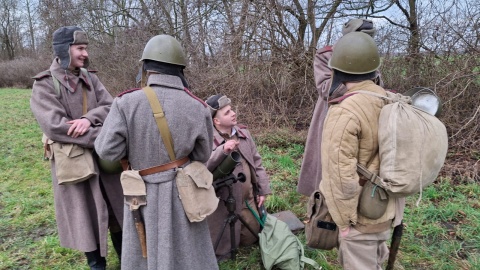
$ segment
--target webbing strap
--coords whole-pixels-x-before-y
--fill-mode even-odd
[[[174,150],[173,140],[162,108],[160,103],[155,93],[151,87],[148,86],[143,89],[148,99],[159,130],[164,144],[166,148],[169,155],[171,161],[176,160]]]
[[[359,163],[357,163],[357,167],[356,171],[362,175],[366,178],[371,182],[377,185],[381,185],[381,184],[383,181],[383,179],[376,174],[372,172],[366,167],[363,165]]]
[[[58,79],[52,75],[53,82],[55,91],[58,97],[59,96],[61,95],[60,88],[60,83]]]
[[[85,86],[82,87],[83,97],[83,104],[82,108],[83,114],[84,115],[86,114],[88,110],[87,99],[87,94]]]

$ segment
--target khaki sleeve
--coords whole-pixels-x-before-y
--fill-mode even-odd
[[[358,136],[360,132],[360,123],[353,113],[339,106],[332,106],[329,110],[324,126],[322,142],[322,156],[323,178],[320,185],[322,192],[325,196],[326,202],[333,219],[341,229],[357,222],[357,210],[358,200],[361,189],[359,182],[359,178],[356,169],[359,141]]]

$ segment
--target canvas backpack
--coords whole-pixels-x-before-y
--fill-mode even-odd
[[[380,112],[378,136],[379,144],[380,166],[379,175],[375,175],[362,165],[357,165],[357,171],[368,178],[375,184],[385,189],[390,196],[397,197],[404,197],[418,193],[434,182],[444,163],[448,148],[448,136],[444,124],[436,117],[422,110],[411,105],[411,98],[397,93],[387,92],[387,96],[365,91],[356,91],[355,93],[371,95],[383,99],[386,103]]]
[[[274,267],[277,269],[291,270],[304,269],[306,263],[311,265],[315,269],[321,269],[317,262],[304,256],[304,250],[303,245],[300,241],[290,230],[287,224],[284,222],[271,215],[267,215],[263,225],[263,229],[259,234],[259,243],[262,261],[265,269],[269,270]]]

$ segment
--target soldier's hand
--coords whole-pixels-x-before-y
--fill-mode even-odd
[[[266,196],[258,195],[257,197],[258,207],[261,207],[263,204],[266,198]]]
[[[84,118],[80,118],[82,119],[77,119],[65,122],[68,124],[72,124],[67,133],[67,135],[76,138],[79,136],[84,135],[89,129],[91,125],[91,123],[88,119]]]
[[[225,142],[223,151],[224,151],[225,154],[228,154],[234,151],[237,147],[239,143],[235,140],[229,140]]]

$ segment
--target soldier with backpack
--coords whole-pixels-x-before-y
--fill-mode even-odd
[[[119,174],[109,174],[100,170],[93,149],[95,140],[109,111],[113,99],[93,71],[87,70],[89,59],[87,51],[88,39],[85,31],[75,26],[65,26],[55,31],[53,35],[53,46],[55,57],[49,69],[35,76],[30,103],[32,111],[44,134],[46,157],[50,159],[56,218],[59,238],[61,246],[85,252],[90,269],[106,269],[108,229],[118,257],[120,257],[122,241],[123,197]],[[80,177],[86,171],[90,172]]]
[[[297,190],[301,195],[310,196],[316,190],[318,190],[319,184],[322,178],[321,153],[321,146],[323,122],[327,114],[327,110],[328,100],[343,95],[346,91],[345,85],[337,84],[330,96],[329,94],[331,82],[331,68],[327,65],[333,53],[333,46],[326,46],[317,50],[314,59],[314,74],[316,89],[319,96],[313,114],[308,132],[303,159],[298,182]],[[373,37],[375,33],[375,29],[371,20],[363,19],[351,19],[342,26],[342,35],[352,32],[363,32]],[[377,84],[384,86],[379,75],[375,80]]]
[[[373,95],[357,94],[352,93],[361,90],[386,97],[386,91],[375,83],[380,62],[379,53],[374,41],[369,35],[359,32],[353,32],[343,36],[336,44],[329,65],[332,69],[332,85],[328,91],[330,95],[337,85],[344,85],[347,91],[341,97],[330,100],[328,112],[324,124],[322,142],[322,180],[320,184],[320,190],[324,197],[330,213],[339,230],[339,261],[344,269],[382,269],[382,264],[387,258],[389,253],[386,242],[390,236],[391,227],[399,223],[403,218],[404,198],[398,199],[392,196],[388,197],[385,208],[365,214],[359,210],[359,200],[368,180],[357,173],[357,164],[365,166],[369,171],[378,174],[380,166],[378,131],[378,125],[381,111],[385,104],[383,100]]]

